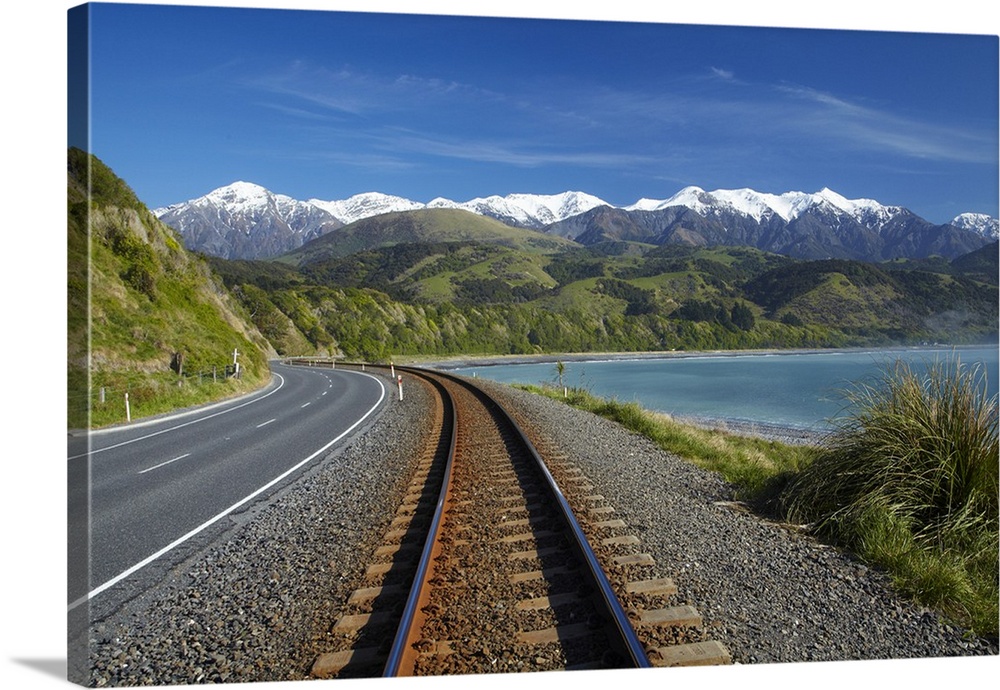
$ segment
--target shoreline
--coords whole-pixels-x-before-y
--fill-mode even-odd
[[[676,350],[629,352],[600,352],[540,354],[484,355],[460,355],[438,358],[429,358],[425,361],[409,360],[398,362],[448,371],[463,368],[566,362],[585,363],[701,358],[772,356],[781,356],[848,353],[855,354],[893,352],[933,351],[940,352],[980,349],[997,345],[994,343],[954,345],[932,344],[924,345],[900,345],[883,347],[811,348],[774,348],[739,350]]]
[[[968,345],[942,345],[938,344],[883,347],[763,349],[741,350],[669,351],[613,353],[585,353],[449,357],[427,361],[419,366],[457,373],[463,369],[540,364],[571,363],[596,363],[714,358],[767,357],[850,354],[943,353],[989,348],[991,343]],[[824,446],[836,429],[835,425],[799,426],[764,420],[731,417],[668,413],[642,405],[644,410],[653,415],[663,415],[680,423],[708,430],[751,437],[793,445]]]
[[[808,429],[765,422],[713,417],[714,418],[702,417],[666,415],[678,423],[707,430],[777,442],[789,445],[823,446],[833,430],[824,430]],[[654,415],[665,414],[643,408],[647,412]]]

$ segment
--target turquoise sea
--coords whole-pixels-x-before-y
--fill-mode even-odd
[[[957,361],[966,366],[981,368],[986,398],[998,395],[998,350],[996,346],[981,347],[777,352],[764,354],[724,353],[682,354],[657,357],[595,361],[565,361],[564,385],[583,388],[598,396],[638,402],[643,407],[683,417],[733,420],[820,431],[829,429],[836,417],[844,414],[847,403],[842,393],[858,383],[871,382],[897,360],[906,361],[915,372],[937,363]],[[453,369],[456,373],[487,378],[505,383],[554,384],[557,380],[556,363],[548,362],[470,366]]]

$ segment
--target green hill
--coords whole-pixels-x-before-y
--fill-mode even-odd
[[[244,307],[232,298],[204,260],[186,251],[173,231],[158,221],[125,183],[95,157],[75,148],[68,151],[68,332],[69,426],[73,429],[125,421],[125,393],[132,419],[235,394],[262,385],[269,377],[267,359],[274,351],[268,342],[249,321]],[[225,377],[227,365],[232,366],[236,350],[241,369],[241,378]]]
[[[745,295],[763,308],[768,317],[788,321],[812,323],[835,329],[854,337],[875,339],[884,338],[896,342],[930,341],[953,342],[997,339],[997,288],[954,272],[947,264],[941,272],[921,268],[903,269],[890,263],[883,266],[844,260],[825,260],[796,263],[766,272],[746,283]]]
[[[950,261],[940,259],[874,264],[850,260],[803,261],[746,247],[651,246],[625,240],[583,245],[459,210],[431,209],[385,214],[347,225],[273,261],[235,261],[195,257],[182,251],[174,234],[156,221],[110,171],[95,177],[93,201],[81,206],[94,222],[93,255],[94,378],[122,387],[122,372],[176,385],[177,375],[168,371],[172,353],[183,352],[186,372],[223,362],[236,346],[261,373],[267,347],[282,355],[337,354],[376,361],[403,356],[866,346],[929,342],[965,343],[997,340],[996,248]]]
[[[980,249],[955,259],[952,263],[953,270],[967,277],[996,286],[1000,275],[1000,262],[998,258],[1000,254],[1000,243],[994,242]]]
[[[293,339],[319,350],[378,360],[403,355],[503,354],[684,349],[725,349],[883,345],[932,341],[957,343],[996,340],[997,289],[962,275],[950,264],[877,265],[848,260],[807,262],[743,247],[644,247],[621,243],[598,247],[569,246],[559,251],[542,253],[518,245],[462,241],[390,243],[340,256],[314,254],[296,268],[280,262],[211,262],[235,294],[253,298],[247,303],[254,313],[267,315],[283,353]],[[388,236],[394,215],[379,220]]]
[[[559,252],[578,245],[572,241],[530,230],[508,226],[496,220],[459,209],[422,209],[411,211],[389,213],[357,221],[309,242],[277,260],[300,266],[324,260],[343,257],[365,251],[401,244],[467,242],[501,245],[542,254]]]

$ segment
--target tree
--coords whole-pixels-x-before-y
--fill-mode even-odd
[[[755,324],[755,318],[751,309],[744,302],[738,302],[733,305],[731,312],[731,321],[735,326],[744,331],[748,331],[752,330]]]

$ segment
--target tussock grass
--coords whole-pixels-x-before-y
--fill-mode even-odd
[[[736,496],[758,511],[795,524],[805,524],[818,537],[846,549],[888,573],[898,591],[979,635],[996,637],[998,629],[1000,580],[998,562],[998,418],[996,397],[985,398],[985,371],[956,362],[932,365],[922,377],[900,361],[884,370],[880,377],[845,392],[852,412],[836,421],[838,425],[820,447],[796,446],[691,426],[643,409],[636,403],[602,399],[578,389],[563,390],[550,387],[524,386],[527,390],[561,400],[617,422],[650,439],[664,449],[706,469],[718,472],[733,485]]]
[[[996,635],[998,624],[998,466],[997,399],[985,397],[985,374],[979,367],[966,367],[957,362],[930,366],[925,376],[918,376],[903,362],[887,368],[875,382],[859,384],[847,394],[855,413],[841,420],[827,449],[789,483],[782,496],[789,518],[812,523],[815,532],[858,553],[862,558],[888,569],[899,589],[981,633]]]

